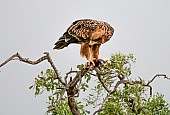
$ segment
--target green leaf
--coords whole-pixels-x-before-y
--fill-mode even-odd
[[[33,85],[28,88],[30,89],[34,88],[33,87]]]
[[[82,70],[84,66],[82,63],[81,65],[77,65],[77,68],[80,70]]]

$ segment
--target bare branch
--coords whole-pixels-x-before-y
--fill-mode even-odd
[[[90,72],[87,72],[88,74],[93,76],[97,77],[97,75]]]
[[[166,79],[170,80],[169,76],[168,78],[167,75],[163,74],[159,74],[155,75],[150,81],[148,81],[147,85],[148,85],[152,82],[158,77],[164,77]]]
[[[27,58],[20,57],[22,56],[17,52],[17,53],[13,55],[4,62],[1,64],[0,63],[0,67],[4,66],[5,65],[9,62],[13,60],[17,60],[14,58],[18,58],[20,61],[33,65],[35,65],[47,59],[47,55],[44,56],[40,58],[35,61],[31,61]]]
[[[47,59],[51,66],[54,70],[56,74],[57,79],[65,86],[66,86],[66,84],[59,76],[59,75],[58,71],[53,62],[48,52],[45,52],[43,53],[47,55]]]
[[[0,68],[5,65],[11,61],[15,59],[17,59],[22,62],[24,62],[28,64],[35,65],[40,63],[45,60],[49,60],[47,61],[49,62],[51,66],[54,70],[56,74],[57,79],[65,86],[67,84],[63,81],[62,80],[59,76],[59,75],[58,71],[53,62],[48,52],[44,52],[45,56],[43,56],[35,61],[28,60],[30,59],[28,58],[23,58],[17,51],[17,53],[13,55],[4,62],[1,64],[0,63]]]

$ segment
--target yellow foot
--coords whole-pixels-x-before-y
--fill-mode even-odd
[[[88,60],[88,65],[90,66],[92,63],[92,66],[95,66],[95,64],[94,60],[96,60],[96,58],[92,58]]]

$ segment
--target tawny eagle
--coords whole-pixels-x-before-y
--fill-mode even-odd
[[[63,35],[59,39],[55,44],[55,47],[52,49],[62,49],[70,44],[74,43],[78,44],[82,44],[81,45],[80,53],[82,57],[86,57],[88,61],[88,65],[92,64],[94,66],[96,62],[100,61],[102,60],[98,58],[100,45],[108,41],[109,41],[112,36],[114,32],[113,26],[112,28],[107,22],[106,24],[106,22],[89,19],[81,19],[83,20],[78,20],[72,23],[72,24]]]

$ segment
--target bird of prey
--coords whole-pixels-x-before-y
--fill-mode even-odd
[[[70,27],[67,30],[59,39],[55,44],[55,47],[52,49],[58,49],[56,50],[62,49],[72,43],[81,44],[81,46],[80,53],[82,57],[86,57],[88,61],[88,63],[86,64],[90,65],[95,66],[95,63],[98,62],[103,61],[101,58],[100,60],[98,56],[99,54],[99,49],[101,45],[102,44],[110,40],[114,32],[114,28],[106,22],[89,19],[81,19],[83,20],[78,20],[72,23]]]

